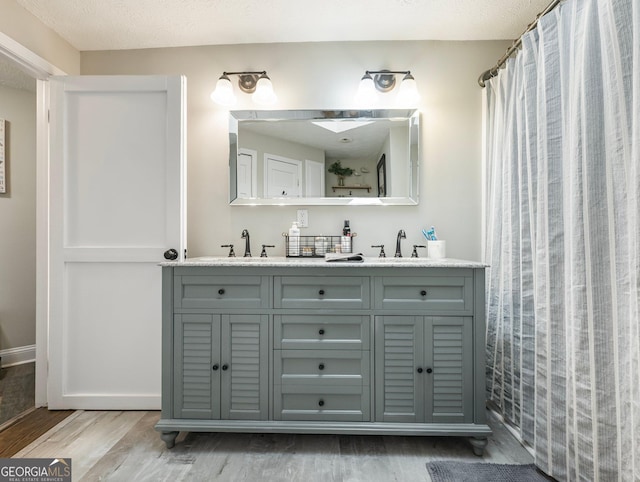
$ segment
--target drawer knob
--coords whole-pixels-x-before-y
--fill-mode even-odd
[[[419,373],[423,373],[423,368],[419,367],[418,369],[417,367],[417,372]]]
[[[214,364],[212,367],[212,370],[217,371],[219,369],[219,365],[218,364]]]
[[[433,370],[432,368],[428,368],[427,367],[426,372],[430,374],[431,372],[432,374]]]
[[[324,370],[325,366],[323,363],[320,363],[318,367],[320,371],[321,370]]]
[[[226,291],[222,288],[218,290],[218,294],[221,295],[223,295],[225,292]]]
[[[318,335],[323,335],[325,334],[325,330],[324,329],[320,329],[318,333],[320,334]]]
[[[319,400],[318,404],[320,407],[324,406],[325,403],[324,400],[320,399],[322,400]]]
[[[318,290],[320,291],[318,292],[320,296],[323,296],[325,294],[325,290],[321,289],[322,290]]]
[[[421,290],[420,293],[420,295],[424,297],[425,296],[427,295],[427,291],[425,290]]]
[[[222,364],[222,370],[224,371],[228,370],[229,366],[228,368],[228,364],[224,364],[223,366]]]

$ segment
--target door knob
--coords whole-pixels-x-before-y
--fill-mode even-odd
[[[178,251],[172,248],[164,252],[164,258],[168,260],[176,260],[178,257]]]

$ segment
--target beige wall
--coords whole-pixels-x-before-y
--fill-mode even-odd
[[[354,244],[356,250],[372,255],[378,252],[369,245],[384,243],[393,254],[397,229],[404,229],[408,235],[402,249],[408,257],[412,244],[423,244],[422,228],[435,225],[441,238],[446,239],[449,256],[477,260],[481,259],[481,91],[476,81],[479,74],[494,64],[508,42],[454,42],[413,41],[409,42],[368,42],[242,45],[99,52],[83,52],[81,57],[82,74],[185,74],[188,80],[188,247],[190,256],[227,254],[220,244],[232,243],[241,247],[240,233],[244,227],[250,230],[254,253],[259,253],[259,244],[276,244],[275,254],[284,255],[282,234],[296,217],[296,207],[228,206],[228,111],[211,102],[209,95],[222,71],[268,70],[279,98],[275,109],[321,108],[336,109],[354,107],[353,99],[360,78],[366,69],[411,69],[421,92],[421,137],[420,204],[416,206],[382,207],[368,206],[338,207],[308,207],[309,225],[301,234],[340,234],[344,219],[350,219],[353,232],[359,233]],[[237,109],[255,108],[247,94],[240,94]],[[378,107],[393,107],[387,103]]]
[[[0,351],[35,344],[35,270],[36,223],[35,219],[36,185],[36,145],[35,140],[36,118],[36,93],[0,86],[0,117],[6,120],[6,147],[8,191],[0,196]]]
[[[9,193],[0,196],[0,252],[2,256],[0,263],[0,351],[35,345],[35,294],[36,288],[35,269],[36,242],[35,238],[36,168],[36,93],[0,86],[0,116],[8,121],[8,131]],[[0,32],[60,69],[70,74],[80,74],[80,53],[60,37],[12,0],[0,0]]]
[[[13,0],[0,0],[0,31],[33,52],[70,75],[79,74],[80,60],[80,53],[54,31],[47,27]]]

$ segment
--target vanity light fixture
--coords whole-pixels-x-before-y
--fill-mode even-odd
[[[233,106],[237,101],[229,75],[238,75],[238,86],[242,92],[253,94],[252,99],[255,103],[263,105],[272,105],[278,100],[273,88],[271,81],[267,75],[266,71],[246,71],[244,72],[223,72],[222,76],[218,79],[215,90],[211,93],[211,99],[215,102],[224,106]]]
[[[404,76],[400,85],[397,101],[403,105],[412,105],[417,103],[420,98],[415,80],[410,71],[372,70],[367,70],[361,80],[356,96],[357,102],[366,105],[374,104],[377,100],[377,92],[387,93],[393,90],[396,85],[396,74],[403,74]]]

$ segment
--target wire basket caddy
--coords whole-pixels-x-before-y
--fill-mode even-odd
[[[290,236],[286,233],[282,233],[285,240],[285,253],[286,257],[304,258],[322,258],[328,253],[351,253],[353,249],[353,238],[358,235],[354,232],[349,236],[328,236],[324,235],[306,236]]]

